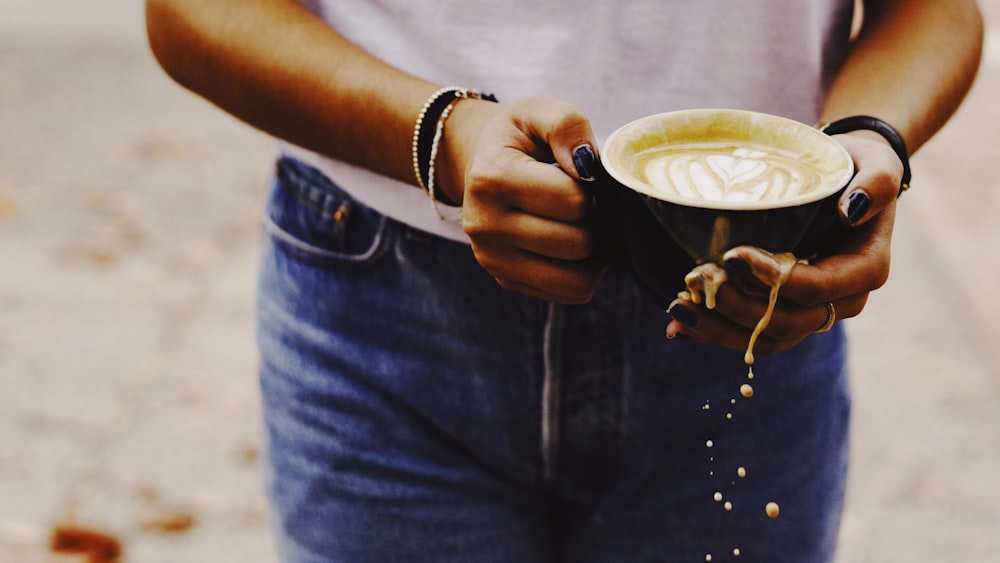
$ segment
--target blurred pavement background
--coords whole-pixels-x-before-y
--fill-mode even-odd
[[[259,222],[272,142],[171,83],[156,66],[145,44],[141,1],[0,0],[0,336],[0,561],[16,563],[80,561],[48,551],[53,526],[72,522],[109,533],[123,542],[126,562],[143,563],[190,561],[273,563],[258,461],[259,424],[252,313]],[[914,188],[900,203],[891,280],[848,325],[852,339],[855,399],[853,466],[838,563],[1000,561],[1000,293],[995,288],[1000,271],[995,214],[1000,213],[1000,191],[994,170],[1000,157],[1000,0],[983,0],[990,31],[979,81],[955,119],[914,158]]]

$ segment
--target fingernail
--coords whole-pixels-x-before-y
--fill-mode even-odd
[[[749,263],[745,260],[741,258],[730,258],[725,260],[725,268],[741,276],[752,276],[752,269]]]
[[[581,180],[588,181],[594,181],[596,174],[596,166],[597,162],[595,153],[589,144],[581,144],[573,150],[573,162],[576,170]]]
[[[869,210],[870,206],[870,199],[867,194],[861,191],[856,191],[849,196],[846,214],[849,223],[853,225],[859,222]]]
[[[691,310],[683,305],[674,304],[668,309],[667,313],[676,320],[683,324],[693,328],[697,327],[698,323],[698,316]]]

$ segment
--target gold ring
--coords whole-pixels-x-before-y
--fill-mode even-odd
[[[836,311],[834,306],[832,302],[828,302],[826,305],[827,318],[821,327],[814,332],[817,333],[823,333],[829,331],[833,326],[836,320]]]

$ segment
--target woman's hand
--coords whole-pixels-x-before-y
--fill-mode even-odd
[[[831,253],[811,264],[797,263],[780,291],[773,317],[756,344],[755,352],[761,354],[773,353],[791,348],[826,324],[828,317],[828,303],[832,303],[837,319],[854,317],[863,310],[870,292],[882,286],[888,278],[890,259],[890,246],[896,199],[902,174],[902,163],[885,141],[866,132],[835,136],[853,157],[857,172],[840,201],[840,218],[852,227],[833,245]],[[736,349],[745,349],[751,332],[766,310],[768,291],[767,279],[777,276],[778,263],[771,254],[750,247],[740,247],[727,253],[724,266],[729,279],[718,291],[714,310],[678,297],[667,310],[673,318],[666,328],[668,338],[683,335],[699,342],[710,342]]]
[[[507,105],[476,101],[460,101],[447,122],[442,160],[445,171],[441,186],[445,196],[463,205],[462,226],[469,236],[476,259],[504,287],[549,301],[564,303],[583,303],[589,301],[607,266],[591,257],[594,237],[591,218],[592,196],[586,182],[595,176],[599,165],[589,120],[574,106],[551,98],[532,98]]]

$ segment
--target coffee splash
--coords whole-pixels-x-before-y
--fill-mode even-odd
[[[752,381],[755,377],[752,367],[754,360],[753,350],[757,340],[769,323],[774,312],[780,288],[784,285],[797,261],[794,255],[790,253],[773,254],[753,247],[742,246],[729,250],[722,259],[738,258],[743,252],[761,252],[771,258],[771,267],[754,268],[751,262],[753,276],[769,287],[767,309],[754,327],[748,342],[743,361],[748,365],[747,379]],[[716,294],[728,278],[727,271],[715,263],[709,262],[698,265],[684,278],[688,290],[680,292],[679,297],[697,303],[704,303],[708,309],[714,309],[716,304]],[[730,512],[734,510],[734,505],[721,490],[716,490],[711,498],[717,503],[722,503],[723,510]],[[763,509],[769,520],[779,517],[780,508],[777,502],[768,501]],[[745,381],[739,388],[740,395],[748,400],[754,397],[754,387]],[[746,466],[740,465],[735,471],[740,480],[747,477]],[[742,553],[741,547],[733,547],[732,551],[733,557],[740,557]],[[705,561],[713,561],[715,556],[710,552],[705,554]],[[713,440],[706,440],[706,448],[713,449],[715,445]],[[710,405],[706,401],[701,410],[710,411]],[[726,420],[732,420],[732,413],[727,413]],[[710,463],[715,461],[714,455],[709,458]],[[710,470],[709,477],[714,476],[715,472]],[[737,399],[733,398],[730,403],[735,404]]]
[[[777,301],[780,289],[788,279],[792,269],[798,261],[792,253],[773,254],[761,249],[751,249],[751,247],[738,247],[728,250],[722,258],[726,259],[741,257],[742,253],[749,251],[762,253],[772,258],[773,268],[754,268],[752,274],[769,287],[767,308],[752,331],[745,352],[744,361],[748,366],[754,363],[754,347],[759,337],[770,323]],[[721,287],[728,279],[727,271],[715,263],[707,262],[694,267],[685,277],[685,283],[687,290],[680,293],[679,297],[697,304],[704,302],[707,309],[715,309],[716,295]]]

